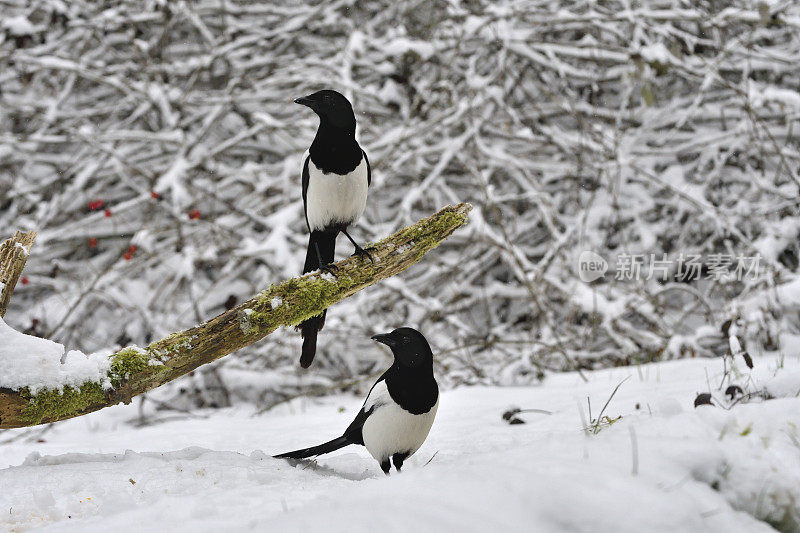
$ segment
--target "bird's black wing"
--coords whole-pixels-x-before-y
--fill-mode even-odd
[[[367,174],[368,186],[372,185],[371,184],[371,167],[366,153],[362,148],[362,153],[367,166]]]
[[[363,425],[372,412],[373,408],[366,410],[362,407],[354,420],[345,431],[343,437],[353,444],[364,445],[364,442],[362,433]]]
[[[302,193],[304,213],[305,219],[310,233],[311,231],[310,225],[308,221],[307,210],[307,192],[309,184],[309,170],[308,170],[310,158],[310,153],[306,158],[303,165],[302,176]]]

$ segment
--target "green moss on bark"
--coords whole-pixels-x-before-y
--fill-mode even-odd
[[[28,402],[22,414],[24,420],[30,425],[34,425],[50,421],[69,418],[108,403],[108,395],[101,382],[84,382],[78,389],[67,385],[61,390],[44,390],[33,394],[28,387],[21,390],[20,395]],[[150,365],[150,355],[147,351],[137,347],[124,349],[110,356],[111,361],[107,377],[108,381],[114,387],[118,387],[134,375],[147,369]]]
[[[171,357],[186,350],[191,348],[191,338],[186,331],[182,331],[173,333],[167,337],[158,341],[151,343],[146,349],[156,360],[160,360]]]
[[[404,256],[404,268],[416,263],[429,251],[437,246],[447,235],[467,221],[467,213],[460,211],[443,212],[422,224],[411,226],[374,245],[375,250],[387,250],[382,259],[372,264],[368,259],[360,259],[361,263],[358,268],[339,271],[335,277],[313,273],[272,286],[257,296],[256,305],[238,314],[240,327],[245,335],[255,331],[274,330],[281,326],[295,326],[339,301],[343,293],[353,292],[373,279],[384,263],[393,255]],[[409,247],[416,251],[410,259],[405,255]],[[271,304],[277,297],[282,302],[273,309]]]
[[[100,383],[86,382],[78,389],[68,386],[64,387],[63,390],[47,390],[34,394],[30,393],[28,388],[23,389],[19,394],[28,402],[22,414],[23,420],[29,425],[36,425],[45,422],[69,418],[82,413],[94,406],[102,405],[106,401],[106,397]]]
[[[129,379],[133,375],[149,368],[151,357],[149,352],[143,349],[138,348],[126,348],[114,354],[111,358],[111,363],[108,375],[111,380],[112,385],[117,386],[121,383]]]

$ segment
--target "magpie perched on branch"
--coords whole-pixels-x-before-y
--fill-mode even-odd
[[[433,374],[433,357],[429,344],[423,335],[414,329],[403,326],[387,334],[373,336],[372,339],[389,346],[394,355],[394,362],[372,387],[359,413],[341,436],[320,445],[276,455],[276,458],[302,459],[331,452],[351,444],[363,445],[379,463],[384,473],[389,474],[392,460],[397,471],[401,470],[404,461],[421,447],[431,428],[437,411],[439,396],[438,386]]]
[[[304,156],[302,171],[302,193],[305,216],[310,235],[303,273],[319,269],[335,274],[331,265],[334,259],[335,243],[338,232],[343,233],[355,245],[355,254],[372,258],[368,251],[362,248],[348,233],[348,227],[359,219],[365,208],[368,188],[371,183],[371,168],[366,154],[355,139],[356,121],[351,103],[341,94],[332,90],[323,90],[295,100],[299,104],[309,107],[319,116],[320,122],[316,135],[309,149]],[[316,352],[317,335],[325,323],[326,309],[320,314],[302,322],[298,327],[304,340],[300,362],[303,368],[310,367]]]

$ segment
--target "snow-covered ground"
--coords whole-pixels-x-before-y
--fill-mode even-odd
[[[541,386],[524,388],[466,387],[445,392],[430,438],[401,474],[385,477],[363,448],[351,447],[319,459],[317,463],[292,465],[269,455],[324,441],[344,430],[362,401],[354,396],[297,399],[259,415],[247,406],[194,412],[191,417],[167,412],[147,412],[148,425],[136,425],[140,413],[135,402],[44,428],[0,432],[0,527],[18,531],[42,527],[55,531],[489,531],[771,531],[765,520],[785,531],[797,531],[800,482],[800,357],[771,355],[756,358],[756,370],[733,379],[747,390],[766,389],[783,398],[739,404],[731,409],[692,405],[697,392],[712,391],[717,405],[727,403],[718,388],[723,372],[722,359],[684,360],[584,373],[587,383],[576,373],[550,375]],[[589,436],[582,430],[589,396],[594,418],[621,381],[625,380],[602,415],[619,420]],[[501,416],[510,406],[547,411],[518,414],[525,424],[508,424]]]

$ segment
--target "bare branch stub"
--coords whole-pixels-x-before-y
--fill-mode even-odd
[[[4,241],[0,245],[0,317],[4,316],[10,301],[11,296],[20,278],[32,246],[37,235],[36,231],[25,232],[15,231],[13,237]]]

